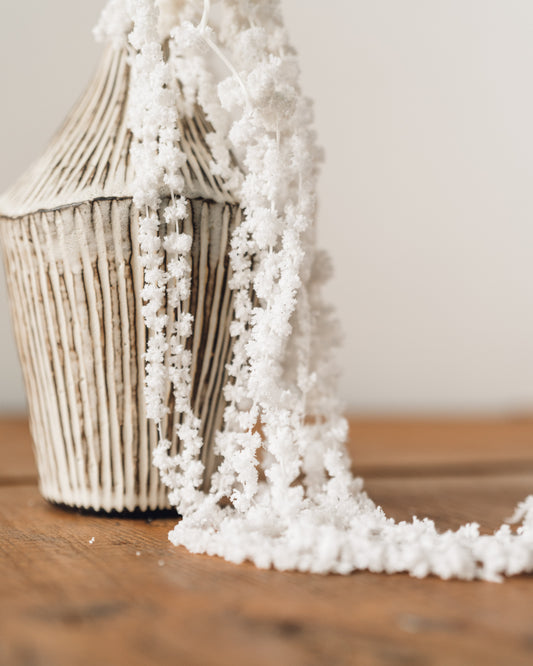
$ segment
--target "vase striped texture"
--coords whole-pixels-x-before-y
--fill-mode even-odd
[[[32,435],[41,491],[46,500],[62,505],[103,511],[134,512],[169,508],[165,489],[151,460],[158,439],[156,428],[146,418],[143,393],[146,332],[141,311],[143,275],[137,235],[138,215],[131,198],[133,175],[129,158],[130,135],[125,123],[129,73],[125,53],[107,51],[91,85],[41,159],[0,199],[0,231],[14,328],[26,386]],[[232,231],[240,221],[240,209],[232,195],[209,170],[210,155],[204,138],[210,127],[200,113],[181,119],[182,147],[189,158],[182,171],[186,185],[183,195],[189,200],[189,215],[180,230],[192,236],[192,288],[187,310],[194,314],[193,334],[187,341],[192,354],[192,403],[195,414],[202,420],[201,434],[204,438],[205,488],[217,462],[213,453],[213,437],[222,424],[224,406],[223,387],[228,379],[225,368],[232,354],[229,327],[233,312],[228,251]],[[169,386],[170,415],[163,424],[164,435],[172,441],[173,453],[179,450]],[[166,308],[171,322],[176,314],[171,307]]]

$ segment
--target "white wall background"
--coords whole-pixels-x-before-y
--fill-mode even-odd
[[[316,99],[317,125],[328,159],[321,184],[321,239],[334,256],[337,274],[329,292],[339,308],[346,335],[342,393],[350,409],[360,412],[524,412],[533,404],[533,2],[526,0],[283,0],[288,24],[302,58],[304,89]],[[104,1],[27,0],[0,4],[0,190],[9,185],[39,153],[85,85],[100,51],[89,34]],[[24,409],[23,390],[2,281],[0,288],[0,411]]]

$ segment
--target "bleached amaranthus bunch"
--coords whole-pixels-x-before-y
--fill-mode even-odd
[[[513,518],[525,522],[515,533],[506,525],[491,536],[480,536],[477,524],[439,534],[431,520],[397,524],[372,503],[351,473],[345,446],[346,426],[335,397],[335,373],[329,336],[336,327],[319,291],[328,273],[327,261],[315,248],[316,179],[320,154],[314,139],[311,103],[300,94],[298,61],[284,29],[278,0],[216,0],[217,22],[207,0],[110,0],[97,31],[130,51],[131,74],[129,123],[135,140],[131,150],[137,176],[134,201],[141,213],[139,236],[145,269],[144,314],[149,334],[146,361],[146,394],[148,414],[160,427],[168,409],[163,395],[167,381],[172,384],[181,451],[175,456],[169,456],[170,443],[162,438],[154,459],[170,492],[169,497],[183,518],[170,535],[172,541],[194,552],[214,553],[236,563],[249,559],[258,566],[307,571],[348,573],[358,569],[451,577],[492,579],[533,569],[533,501],[530,497]],[[191,356],[185,345],[195,323],[184,309],[190,290],[190,251],[192,239],[179,230],[188,212],[179,171],[185,160],[180,144],[177,112],[192,114],[201,106],[214,130],[206,137],[212,156],[211,168],[237,195],[244,211],[242,224],[233,232],[230,255],[235,308],[231,331],[233,342],[223,427],[214,444],[222,460],[207,494],[201,491],[203,472],[198,420],[191,409]],[[177,312],[177,323],[171,325],[162,306],[167,300]],[[219,81],[213,73],[213,59],[227,72]],[[167,237],[160,239],[160,220],[167,222]]]

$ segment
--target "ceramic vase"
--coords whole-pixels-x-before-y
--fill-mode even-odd
[[[13,323],[27,391],[31,429],[41,492],[46,499],[59,505],[109,512],[151,511],[168,508],[166,492],[152,463],[152,452],[157,443],[156,427],[147,421],[144,404],[144,363],[147,335],[141,312],[143,272],[139,254],[138,215],[132,201],[133,170],[130,158],[132,136],[125,123],[130,73],[125,52],[106,51],[93,80],[41,158],[0,198],[0,229]],[[192,354],[192,401],[194,413],[202,419],[206,487],[216,462],[213,452],[214,433],[221,425],[224,407],[223,388],[231,352],[229,325],[232,315],[232,293],[227,287],[230,271],[228,253],[231,230],[239,223],[240,209],[230,192],[209,171],[210,156],[205,138],[210,129],[199,109],[193,116],[181,115],[182,148],[188,157],[182,171],[190,213],[182,229],[192,235],[192,290],[187,308],[194,316],[193,334],[188,341]],[[163,424],[176,452],[179,446],[172,414]],[[171,391],[167,397],[172,412]],[[169,306],[170,319],[176,314]]]

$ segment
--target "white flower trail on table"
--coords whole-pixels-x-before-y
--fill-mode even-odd
[[[511,521],[522,525],[513,531],[507,523],[492,535],[481,535],[477,523],[440,534],[429,519],[396,523],[371,501],[351,473],[345,444],[347,429],[336,396],[337,371],[331,354],[338,341],[331,336],[338,328],[332,312],[322,299],[321,286],[330,273],[328,258],[316,250],[315,233],[316,205],[315,196],[320,152],[316,145],[311,104],[300,92],[298,60],[284,29],[278,0],[216,0],[212,13],[210,0],[110,0],[95,33],[130,51],[129,125],[135,138],[131,151],[136,174],[134,202],[142,213],[139,235],[145,273],[144,316],[149,333],[146,357],[146,398],[148,415],[160,428],[166,415],[165,386],[172,385],[180,449],[176,456],[169,455],[170,442],[162,438],[154,457],[172,502],[183,518],[170,534],[171,541],[194,552],[217,555],[236,563],[250,560],[259,567],[344,574],[357,570],[490,580],[533,570],[533,495],[521,504]],[[195,322],[184,306],[190,294],[191,237],[179,231],[188,210],[180,168],[186,160],[179,143],[178,113],[193,115],[200,106],[214,130],[206,136],[212,157],[211,168],[240,199],[244,220],[233,232],[230,255],[235,306],[231,332],[233,348],[225,394],[224,427],[216,434],[215,449],[221,460],[207,493],[201,490],[204,469],[201,459],[200,423],[191,409],[191,355],[185,345]],[[177,312],[176,324],[169,324],[168,306]],[[226,79],[214,75],[223,67]],[[161,219],[167,234],[161,239]]]

